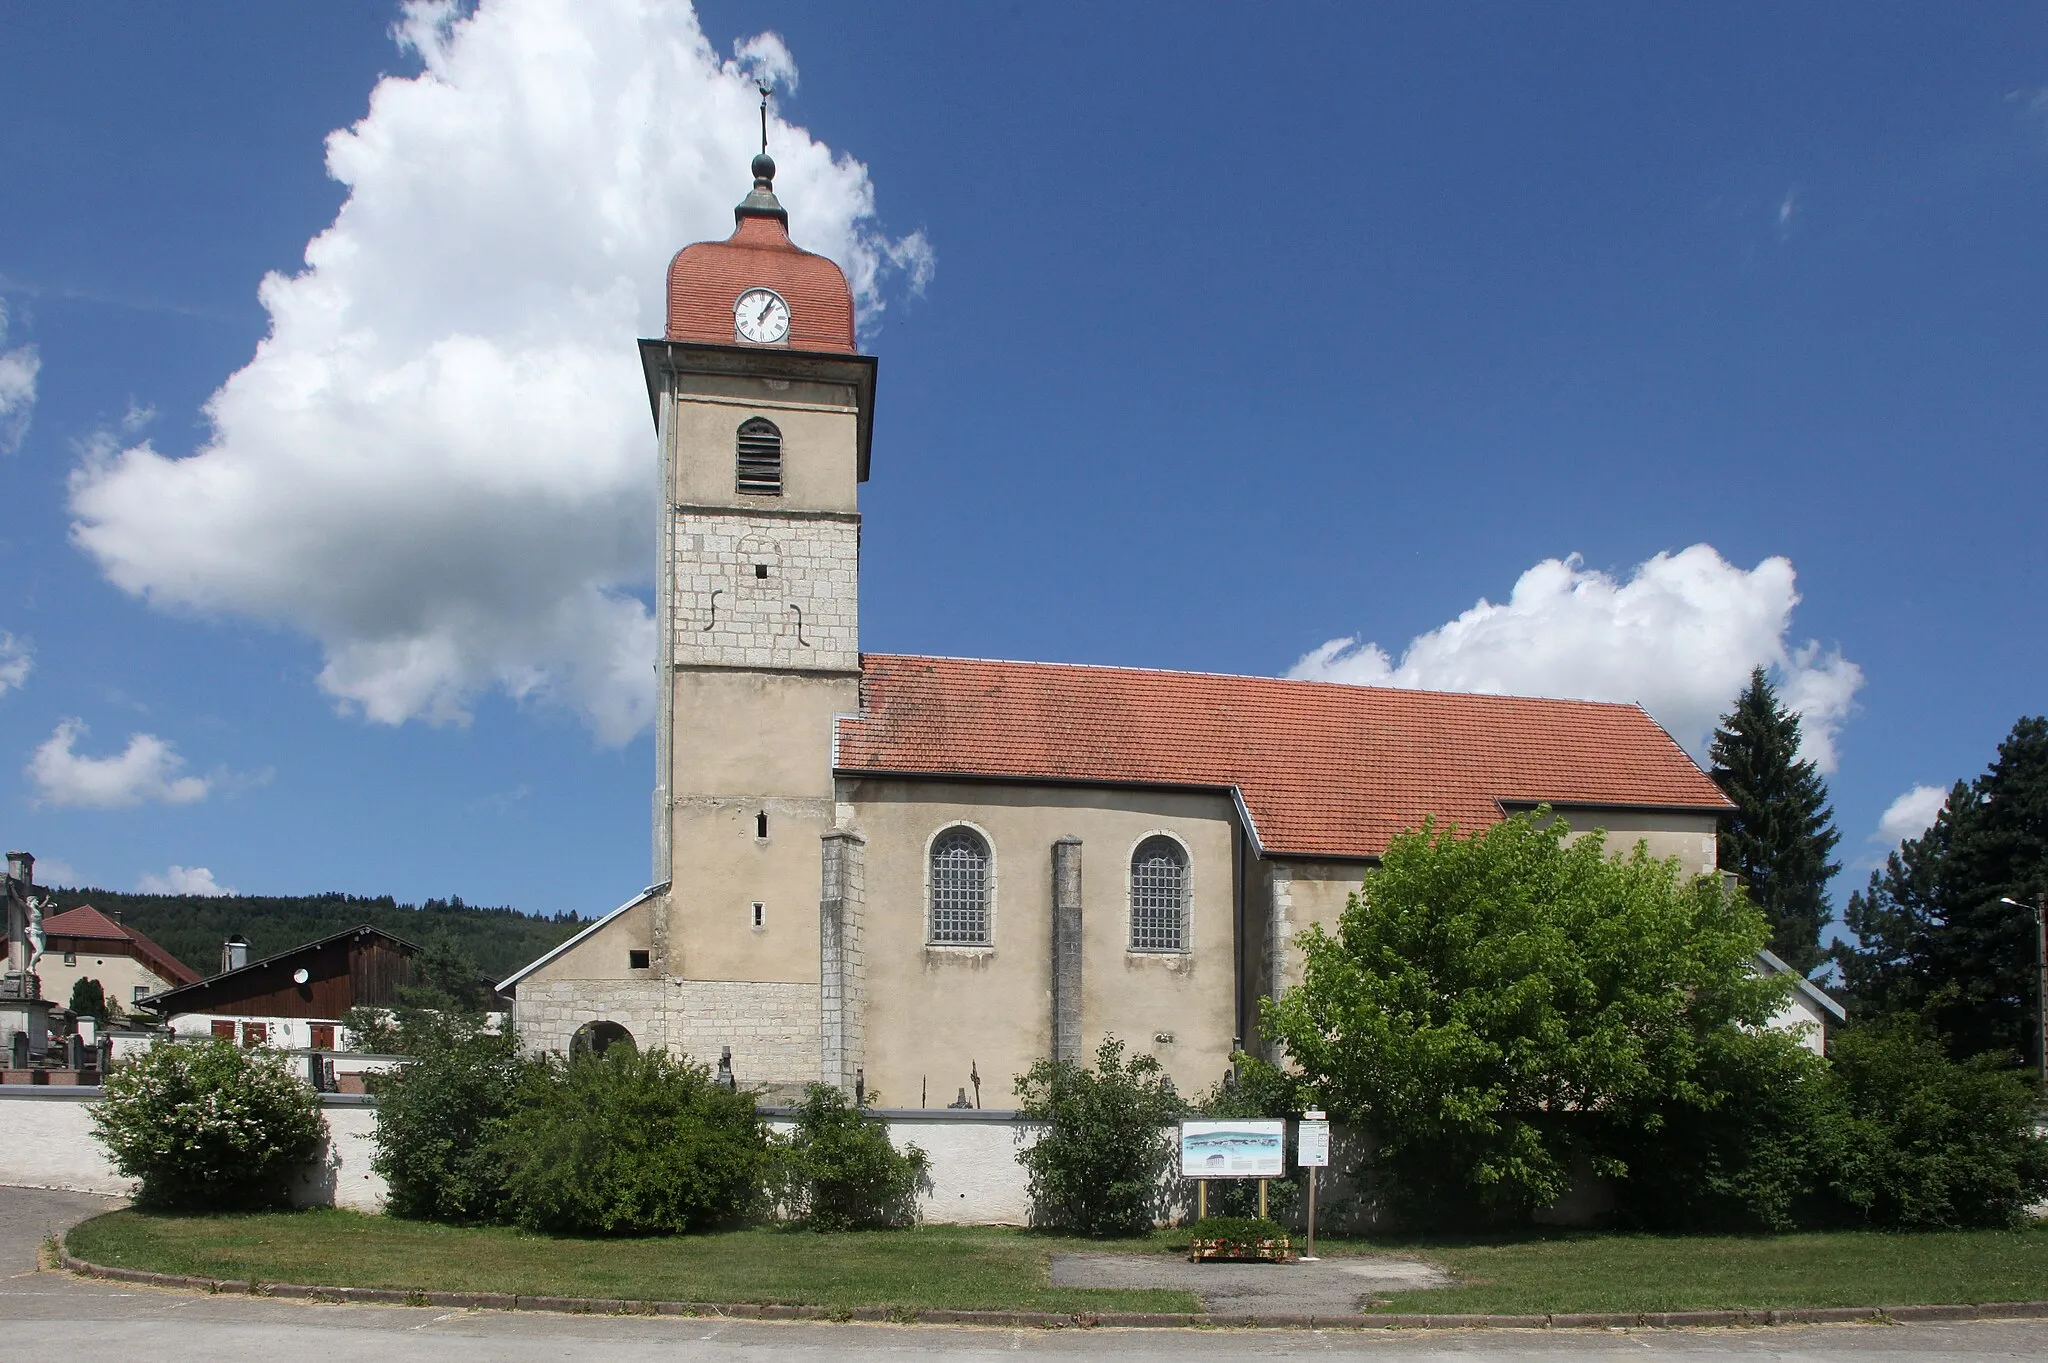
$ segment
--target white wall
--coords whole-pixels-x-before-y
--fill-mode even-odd
[[[0,1086],[0,1185],[53,1188],[123,1196],[133,1194],[134,1182],[119,1175],[91,1131],[90,1114],[99,1090],[29,1086]],[[388,1192],[384,1180],[369,1168],[374,1111],[363,1099],[341,1095],[322,1095],[321,1104],[331,1137],[319,1161],[296,1178],[292,1196],[296,1205],[337,1205],[369,1212],[381,1211]]]

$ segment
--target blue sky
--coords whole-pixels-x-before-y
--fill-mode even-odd
[[[882,379],[864,545],[863,644],[873,650],[1083,661],[1640,699],[1693,748],[1751,663],[1770,664],[1806,711],[1831,779],[1853,889],[1895,800],[1981,770],[2016,717],[2044,709],[2043,554],[2048,478],[2048,25],[2037,6],[1381,7],[1348,4],[1158,7],[742,4],[682,4],[506,0],[469,25],[384,5],[8,6],[0,30],[0,487],[0,825],[79,884],[352,891],[601,911],[645,882],[651,751],[643,720],[652,446],[632,341],[657,326],[665,254],[724,228],[747,185],[748,71],[777,75],[779,184],[798,238],[854,266]]]

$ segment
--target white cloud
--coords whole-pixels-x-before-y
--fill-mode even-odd
[[[188,867],[173,864],[160,876],[153,873],[144,873],[137,881],[137,892],[147,894],[170,894],[199,897],[232,895],[238,892],[232,887],[218,885],[208,867]]]
[[[0,454],[11,455],[18,451],[29,427],[36,399],[40,357],[36,345],[26,345],[10,349],[0,349]],[[4,344],[8,328],[5,302],[0,300],[0,344]]]
[[[1930,785],[1917,785],[1898,797],[1886,808],[1871,839],[1889,848],[1921,835],[1933,824],[1945,805],[1949,792],[1947,788]]]
[[[23,685],[33,666],[33,650],[29,644],[6,631],[0,629],[0,696]]]
[[[212,783],[206,778],[180,774],[185,764],[171,743],[152,734],[134,733],[122,753],[108,757],[89,757],[73,751],[76,743],[88,730],[77,719],[60,721],[52,736],[37,748],[24,771],[34,786],[38,802],[60,807],[103,809],[129,808],[146,803],[187,804],[206,798]]]
[[[760,131],[752,71],[793,85],[796,67],[773,34],[745,41],[730,62],[713,51],[684,0],[491,0],[466,19],[452,2],[405,5],[396,34],[425,64],[421,76],[380,80],[363,120],[328,137],[327,167],[350,192],[334,223],[308,244],[304,271],[262,281],[271,333],[207,403],[213,433],[195,456],[169,459],[147,442],[86,455],[72,478],[73,535],[114,584],[161,607],[256,617],[309,632],[326,651],[319,684],[346,707],[380,723],[466,720],[475,694],[486,688],[574,707],[603,742],[625,742],[652,714],[654,628],[640,593],[654,560],[653,437],[634,338],[662,334],[666,262],[683,243],[728,235]],[[771,114],[770,143],[795,237],[846,267],[866,325],[881,311],[886,276],[928,277],[930,250],[919,235],[891,241],[877,231],[867,168]]]
[[[81,887],[85,880],[70,863],[53,858],[38,856],[35,863],[34,874],[37,884],[44,887]]]
[[[1696,756],[1703,753],[1714,726],[1759,664],[1773,670],[1786,704],[1802,714],[1803,754],[1827,772],[1836,765],[1835,739],[1863,680],[1859,666],[1813,642],[1788,646],[1792,612],[1799,600],[1792,563],[1776,556],[1745,572],[1703,543],[1638,564],[1625,580],[1585,567],[1577,556],[1543,561],[1523,573],[1504,604],[1481,601],[1459,617],[1410,641],[1397,666],[1382,647],[1350,637],[1329,640],[1297,661],[1289,677],[1437,690],[1639,702]]]

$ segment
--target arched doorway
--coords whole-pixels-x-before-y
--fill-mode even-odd
[[[577,1030],[571,1039],[570,1052],[572,1057],[581,1055],[602,1056],[612,1045],[621,1044],[630,1050],[635,1047],[634,1039],[626,1028],[616,1022],[603,1020],[586,1023]]]

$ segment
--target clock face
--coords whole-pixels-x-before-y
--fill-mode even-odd
[[[752,288],[740,295],[735,306],[736,333],[744,340],[759,344],[773,344],[787,337],[790,320],[789,309],[784,299],[771,289]]]

